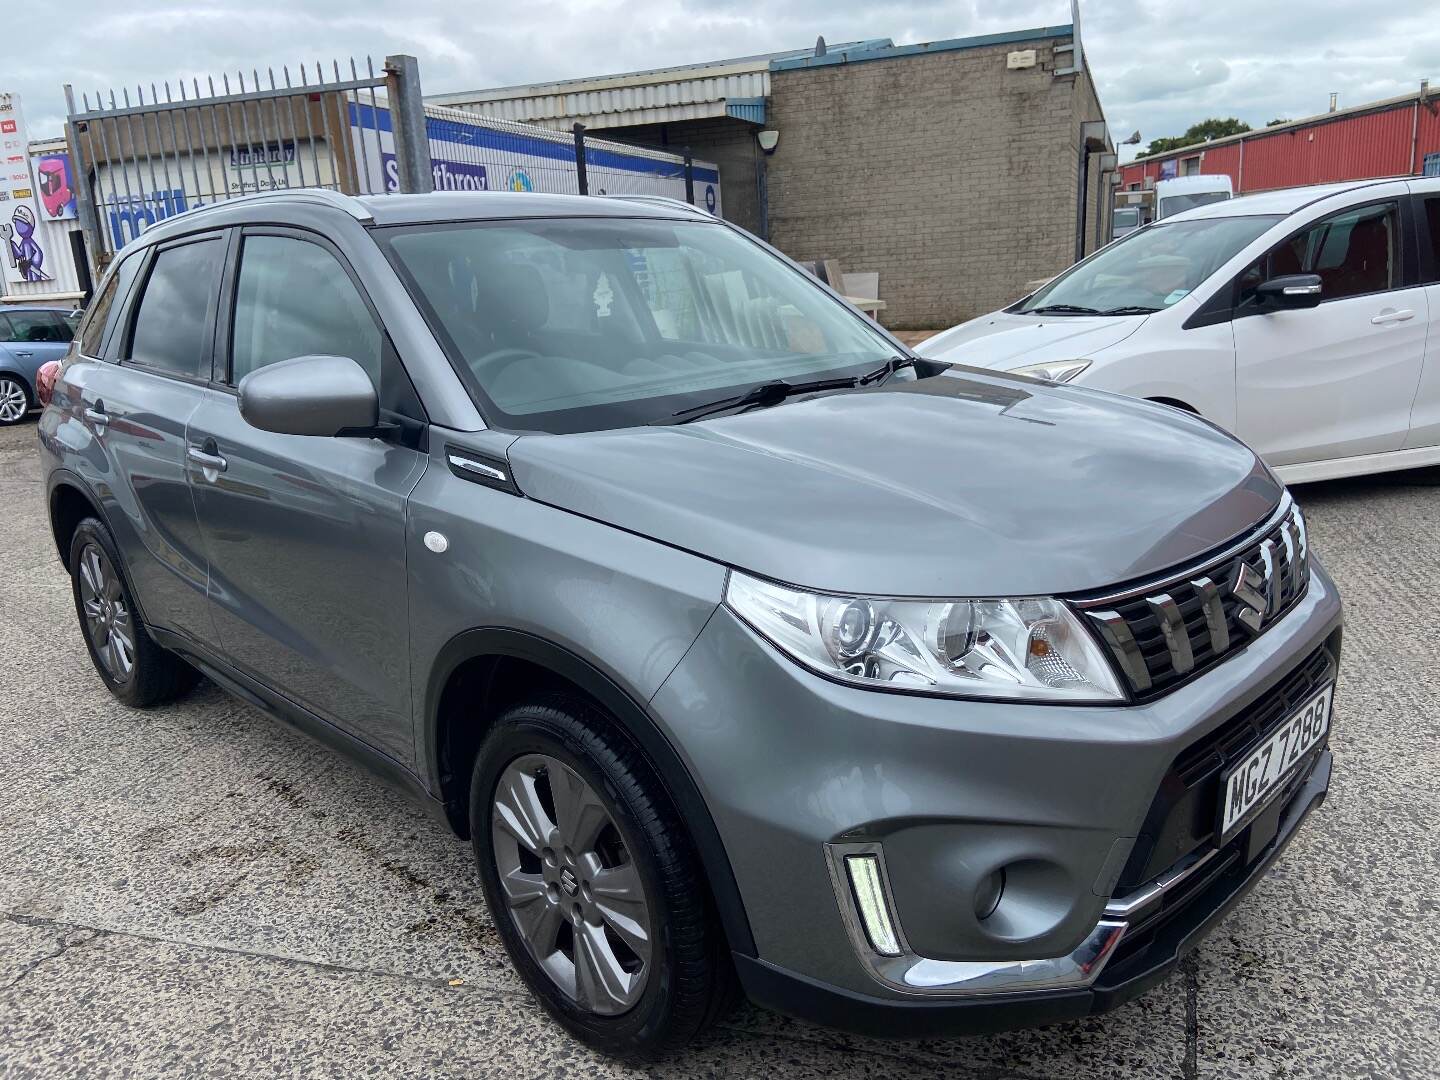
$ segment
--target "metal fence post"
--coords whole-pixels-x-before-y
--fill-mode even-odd
[[[97,260],[97,254],[105,249],[99,233],[99,221],[93,199],[89,174],[90,164],[82,150],[75,123],[66,120],[66,139],[70,159],[78,217],[80,222],[91,281],[97,280],[101,269]],[[65,84],[64,89],[68,116],[76,113],[74,92],[71,84]]]
[[[684,151],[684,163],[685,197],[687,203],[695,206],[693,163],[690,148],[686,147]]]
[[[406,53],[385,57],[386,92],[389,102],[398,172],[399,191],[404,192],[429,192],[435,190],[417,58]]]
[[[585,143],[584,139],[585,125],[576,121],[573,125],[578,192],[582,195],[588,195],[588,182]]]

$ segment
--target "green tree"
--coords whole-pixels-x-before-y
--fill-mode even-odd
[[[1237,118],[1210,118],[1193,124],[1181,135],[1173,137],[1161,137],[1151,141],[1142,157],[1150,157],[1194,144],[1231,135],[1244,133],[1251,130],[1251,126]]]

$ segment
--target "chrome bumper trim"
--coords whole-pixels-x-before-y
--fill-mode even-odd
[[[1105,917],[1128,919],[1157,901],[1219,855],[1221,850],[1217,848],[1198,856],[1189,856],[1189,861],[1171,869],[1123,897],[1110,899],[1104,910]]]
[[[896,911],[880,843],[826,844],[827,860],[843,922],[858,956],[876,979],[894,990],[922,995],[976,996],[1033,992],[1087,987],[1097,979],[1127,930],[1128,923],[1104,917],[1072,953],[1061,957],[1004,961],[949,961],[924,957],[914,952],[906,942]],[[868,939],[845,868],[845,856],[872,855],[878,860],[888,917],[901,946],[899,955],[879,955]]]

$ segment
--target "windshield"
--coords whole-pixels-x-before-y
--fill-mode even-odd
[[[490,423],[511,429],[574,432],[675,420],[676,414],[764,382],[864,373],[889,359],[897,350],[862,318],[827,294],[804,274],[718,222],[587,218],[485,221],[386,229],[379,235]]]
[[[1221,266],[1281,219],[1278,215],[1256,215],[1156,223],[1126,235],[1074,267],[1010,310],[1051,314],[1143,314],[1172,306],[1203,282]]]
[[[1230,193],[1223,191],[1211,191],[1180,194],[1165,197],[1160,202],[1160,217],[1171,216],[1198,207],[1230,199]]]

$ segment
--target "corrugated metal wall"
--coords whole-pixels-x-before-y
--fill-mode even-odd
[[[1385,176],[1403,175],[1411,172],[1411,142],[1414,106],[1290,129],[1278,134],[1246,139],[1243,184],[1241,190],[1250,191]]]
[[[1237,193],[1386,176],[1421,174],[1425,154],[1440,153],[1440,102],[1432,100],[1427,106],[1411,100],[1369,113],[1331,118],[1324,117],[1275,132],[1257,131],[1240,140],[1200,149],[1201,173],[1229,175]],[[1122,167],[1121,188],[1160,178],[1161,162],[1195,157],[1194,149]]]

